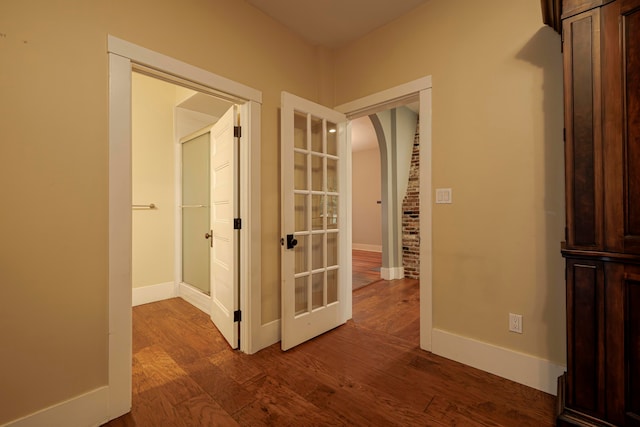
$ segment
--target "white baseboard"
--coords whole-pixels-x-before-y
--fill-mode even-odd
[[[178,286],[178,296],[180,297],[205,313],[211,315],[211,297],[207,295],[184,283],[180,283]]]
[[[132,288],[132,306],[136,306],[159,301],[175,297],[176,295],[175,286],[173,282],[167,282],[154,285]]]
[[[361,243],[352,243],[352,249],[373,252],[382,252],[382,247],[381,245],[359,244]]]
[[[557,378],[564,373],[566,367],[557,365],[550,361],[501,347],[496,346],[454,334],[442,330],[432,329],[432,349],[433,353],[482,370],[553,395],[557,395]]]
[[[400,279],[404,278],[404,267],[385,268],[383,267],[380,271],[382,279],[387,280],[391,280]]]
[[[109,421],[108,416],[108,387],[104,386],[63,402],[41,410],[3,425],[2,427],[39,427],[43,426],[52,427],[80,427],[99,426]]]

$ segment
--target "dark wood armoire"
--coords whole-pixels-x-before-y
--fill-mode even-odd
[[[561,248],[566,264],[567,371],[559,380],[557,426],[640,426],[640,0],[542,0],[543,20],[561,33],[564,64],[566,235]]]

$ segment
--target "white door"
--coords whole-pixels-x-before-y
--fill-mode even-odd
[[[239,241],[239,230],[234,219],[238,217],[238,147],[234,131],[237,121],[237,108],[234,104],[211,129],[210,162],[211,166],[211,208],[210,212],[212,233],[210,262],[211,304],[211,319],[233,349],[239,346],[238,323],[239,319],[235,318],[239,305],[239,279],[238,275]]]
[[[346,172],[350,161],[347,122],[343,114],[287,93],[283,92],[281,115],[281,155],[282,235],[281,294],[282,314],[281,348],[286,350],[342,324],[351,316],[351,242],[349,216],[350,202],[348,198],[350,181]]]

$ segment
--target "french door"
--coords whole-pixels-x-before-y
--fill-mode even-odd
[[[348,124],[343,114],[283,91],[281,110],[281,145],[282,243],[281,288],[282,319],[281,348],[286,350],[342,324],[351,316],[351,262],[350,209],[350,178],[347,173],[350,162],[350,153],[348,145]]]

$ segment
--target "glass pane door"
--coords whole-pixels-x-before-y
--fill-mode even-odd
[[[295,249],[295,315],[299,316],[321,309],[337,302],[338,298],[338,235],[340,231],[338,227],[338,162],[336,138],[337,125],[325,119],[315,117],[311,114],[294,111],[294,187],[295,237],[298,243]]]
[[[351,277],[350,248],[347,208],[348,182],[347,170],[348,160],[348,127],[345,115],[289,93],[283,93],[281,121],[282,137],[281,158],[282,228],[282,320],[281,349],[286,350],[344,323],[351,315],[351,299],[349,281]]]
[[[208,295],[210,294],[210,238],[205,237],[210,231],[210,131],[182,143],[182,281]]]

